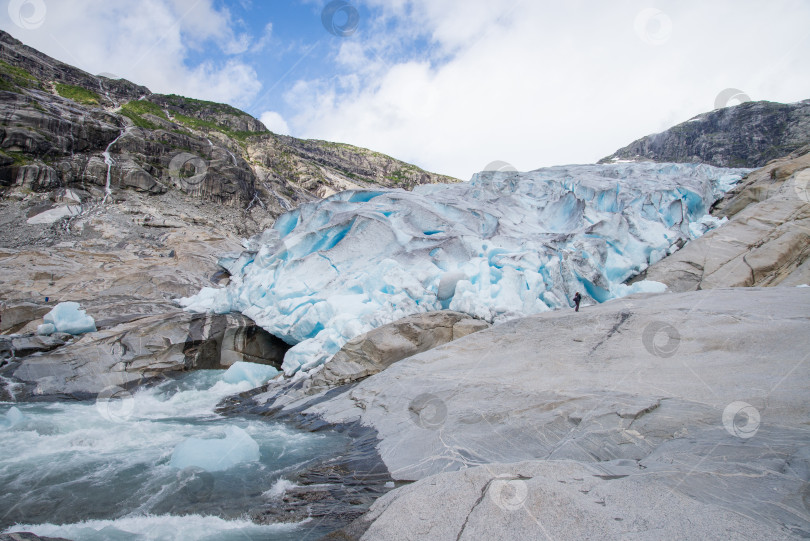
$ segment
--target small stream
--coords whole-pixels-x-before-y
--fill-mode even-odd
[[[185,375],[180,379],[121,395],[111,400],[10,403],[0,403],[0,531],[25,531],[77,540],[162,540],[166,539],[267,540],[317,539],[335,527],[316,517],[293,515],[284,523],[257,524],[250,519],[279,504],[286,491],[295,486],[298,472],[316,467],[352,447],[350,437],[333,430],[305,431],[255,415],[219,415],[214,408],[225,397],[249,390],[249,383],[230,384],[222,380],[223,370],[205,370]]]
[[[111,169],[114,164],[114,161],[111,156],[110,151],[113,145],[122,137],[126,134],[126,127],[121,132],[106,148],[102,154],[106,165],[107,165],[106,181],[105,190],[105,195],[102,201],[102,205],[106,202],[108,197],[112,196],[111,183]]]

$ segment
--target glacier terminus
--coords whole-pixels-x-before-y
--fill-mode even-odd
[[[273,227],[243,243],[245,251],[219,260],[232,276],[225,288],[204,288],[197,294],[179,301],[189,311],[223,313],[239,311],[293,346],[286,354],[283,369],[287,377],[316,370],[353,337],[408,315],[448,308],[496,323],[517,317],[572,306],[572,297],[579,290],[586,306],[633,293],[664,291],[664,284],[643,280],[627,286],[625,282],[663,257],[722,222],[708,214],[711,205],[751,170],[673,163],[618,163],[603,165],[556,166],[528,172],[488,171],[475,174],[469,183],[422,185],[409,192],[403,190],[345,191],[279,216]]]

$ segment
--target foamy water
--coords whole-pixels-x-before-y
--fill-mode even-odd
[[[214,412],[215,405],[224,397],[248,390],[249,383],[230,384],[221,380],[224,371],[198,371],[178,381],[128,394],[124,390],[108,401],[16,403],[0,402],[0,529],[7,531],[31,531],[40,535],[82,539],[296,539],[318,527],[317,521],[278,525],[256,525],[249,521],[249,512],[275,504],[262,493],[291,485],[296,472],[346,444],[345,437],[329,432],[309,433],[254,417],[222,417]]]

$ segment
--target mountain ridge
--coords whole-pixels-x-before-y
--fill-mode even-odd
[[[175,188],[192,197],[249,210],[257,208],[274,217],[299,204],[324,197],[345,189],[386,187],[410,189],[421,183],[458,182],[452,177],[438,175],[380,153],[344,144],[302,139],[271,133],[259,120],[230,105],[173,95],[153,94],[148,88],[123,79],[95,76],[54,59],[26,45],[4,32],[0,32],[0,82],[3,136],[0,145],[0,186],[21,187],[41,192],[79,183],[84,190],[91,184],[106,188],[109,169],[111,187],[158,194]],[[104,152],[110,153],[113,164],[108,169]],[[179,166],[174,160],[183,153]],[[105,196],[91,191],[93,197]]]
[[[703,113],[661,132],[640,138],[602,159],[598,163],[612,163],[620,160],[641,161],[703,163],[720,167],[736,167],[757,168],[762,167],[770,161],[787,155],[810,143],[810,99],[788,104],[765,101],[749,102]]]

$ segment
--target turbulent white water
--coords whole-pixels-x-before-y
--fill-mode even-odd
[[[78,541],[104,541],[131,540],[144,541],[148,540],[163,541],[188,540],[203,541],[230,541],[281,539],[299,540],[301,535],[300,531],[310,520],[297,523],[258,525],[244,519],[227,520],[212,516],[190,514],[182,516],[164,515],[148,515],[128,517],[116,520],[90,520],[75,524],[59,525],[49,523],[34,525],[18,525],[13,531],[29,531],[41,536],[58,536]]]
[[[308,433],[257,418],[222,417],[214,412],[215,405],[224,397],[250,389],[248,381],[233,384],[223,381],[223,371],[199,371],[180,380],[130,394],[123,392],[112,401],[78,402],[0,403],[0,530],[23,531],[78,540],[249,539],[297,539],[318,526],[313,522],[278,525],[255,525],[242,514],[270,500],[264,493],[274,486],[290,486],[289,478],[306,464],[330,454],[346,442],[344,437],[330,432]],[[206,460],[202,467],[188,466],[201,456]]]
[[[639,282],[630,287],[623,282],[686,242],[720,223],[706,214],[711,204],[748,171],[691,164],[632,163],[628,164],[563,166],[527,172],[481,172],[468,183],[418,186],[413,192],[397,190],[349,191],[300,207],[279,217],[273,228],[247,242],[245,253],[220,261],[234,275],[227,289],[208,288],[180,302],[191,310],[224,313],[238,310],[293,346],[286,354],[283,367],[287,375],[316,369],[353,337],[410,314],[449,308],[494,322],[569,306],[576,291],[581,292],[587,305],[641,291],[663,291],[663,284]]]

